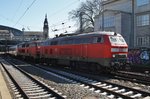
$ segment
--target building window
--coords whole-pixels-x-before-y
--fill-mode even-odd
[[[147,14],[145,15],[143,15],[137,16],[137,26],[142,26],[149,25],[149,21],[150,23],[149,19],[149,15]]]
[[[110,17],[105,17],[104,20],[104,27],[111,27],[115,26],[115,17],[113,16],[108,16]]]
[[[149,46],[150,44],[150,37],[149,36],[146,36],[142,37],[137,37],[137,45],[140,46]]]
[[[137,45],[140,46],[142,45],[142,37],[137,37]]]
[[[148,36],[145,37],[146,46],[150,46],[150,37]]]
[[[137,6],[141,6],[145,5],[149,3],[149,0],[137,0]]]

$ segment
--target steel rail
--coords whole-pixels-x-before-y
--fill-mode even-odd
[[[17,88],[21,94],[24,99],[29,99],[29,98],[19,85],[15,80],[13,77],[8,71],[5,67],[1,61],[0,63],[4,69],[11,80]]]
[[[95,88],[95,90],[100,90],[105,92],[109,92],[107,93],[112,94],[116,96],[117,97],[122,97],[124,99],[135,99],[129,96],[124,95],[120,93],[115,92],[101,87],[99,87],[95,85],[90,84],[83,81],[79,80],[75,78],[73,78],[67,75],[62,74],[58,72],[53,71],[49,69],[50,70],[46,70],[46,71],[49,71],[62,76],[73,80],[81,83],[87,85],[85,86],[90,86],[91,88]],[[38,65],[35,66],[38,66],[40,68],[44,69],[45,71],[45,69],[46,68],[40,67]],[[106,82],[105,82],[105,83],[109,84]],[[117,84],[116,86],[118,86]],[[103,82],[103,81],[102,80],[102,82]],[[113,84],[112,83],[112,85],[113,85]]]
[[[143,84],[148,85],[150,85],[150,77],[146,76],[133,74],[120,72],[115,72],[117,73],[111,73],[111,77],[112,76],[118,79],[121,79],[130,81]]]
[[[25,71],[16,66],[12,62],[9,62],[12,66],[14,66],[17,70],[19,70],[21,73],[23,73],[24,75],[27,76],[27,78],[31,79],[34,82],[41,86],[42,88],[49,92],[50,94],[52,94],[53,97],[56,97],[57,99],[66,99],[64,97],[55,92],[49,88],[47,86],[41,83],[40,81],[39,81],[34,78],[27,73]],[[21,89],[22,91],[21,92],[23,92],[23,91],[21,87],[19,89]],[[24,94],[27,94],[24,92]],[[15,81],[16,83],[18,83]],[[8,59],[7,62],[8,62]],[[27,96],[27,95],[26,95]],[[27,98],[27,97],[26,97]],[[29,98],[28,98],[29,99]]]

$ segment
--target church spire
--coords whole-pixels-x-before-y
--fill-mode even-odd
[[[47,28],[48,26],[47,15],[46,13],[44,23],[44,27],[42,28]]]
[[[47,15],[46,13],[45,17],[43,29],[43,39],[47,39],[48,37],[49,28],[48,25]]]
[[[47,18],[47,14],[46,13],[45,18]]]

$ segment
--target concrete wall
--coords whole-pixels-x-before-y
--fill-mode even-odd
[[[148,11],[150,11],[150,0],[149,0],[149,4],[146,4],[141,6],[137,6],[136,3],[137,5],[137,0],[135,0],[135,9],[135,13],[140,13]]]
[[[135,43],[135,47],[146,47],[150,48],[150,43],[145,45],[138,46],[137,43],[138,36],[139,37],[144,37],[146,40],[147,37],[150,38],[150,0],[149,0],[149,4],[146,4],[141,6],[137,6],[137,0],[135,0],[135,25],[134,23],[135,27],[135,41],[136,39]],[[137,26],[137,16],[144,15],[147,14],[149,15],[149,25],[141,26]],[[150,42],[149,40],[148,42]]]
[[[132,4],[131,6],[131,0],[108,0],[108,1],[104,3],[104,9],[110,9],[122,11],[131,13],[132,12],[131,8]]]
[[[109,2],[107,2],[104,3],[104,17],[114,16],[115,19],[114,26],[108,27],[104,27],[104,30],[107,31],[113,31],[121,34],[125,39],[129,46],[130,46],[129,41],[130,43],[131,24],[131,0],[118,0],[119,1],[117,2],[110,2],[111,1],[117,1],[117,0],[109,0]],[[95,22],[94,31],[99,31],[97,30],[101,31],[102,30],[101,26],[102,22],[102,15],[97,16],[95,18]],[[105,19],[104,22],[105,24]]]
[[[132,39],[133,37],[131,37],[131,14],[125,14],[125,13],[123,13],[121,14],[121,32],[123,36],[124,37],[128,45],[129,45],[129,47],[131,47],[131,44],[130,43],[134,43],[134,41],[130,39]],[[130,40],[131,40],[131,41]]]
[[[142,46],[137,46],[137,38],[140,37],[149,37],[150,39],[150,23],[146,26],[137,26],[137,16],[147,14],[149,15],[149,21],[150,19],[150,0],[149,0],[149,4],[146,4],[141,6],[137,6],[137,0],[135,0],[132,2],[133,0],[108,0],[103,3],[104,5],[104,17],[109,16],[115,16],[115,26],[113,27],[108,27],[104,29],[117,32],[122,34],[127,42],[130,48],[136,47],[144,47]],[[94,31],[96,31],[101,30],[100,26],[102,22],[102,15],[99,15],[99,17],[96,17],[95,22]],[[134,3],[134,13],[132,13],[132,4]],[[145,46],[150,48],[150,42],[147,46],[146,44]],[[134,14],[134,17],[131,16]],[[134,23],[133,23],[133,19],[134,19]],[[132,22],[133,24],[132,26]]]

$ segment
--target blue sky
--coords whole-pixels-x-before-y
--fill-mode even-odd
[[[74,27],[75,21],[69,20],[68,21],[69,14],[68,16],[68,12],[74,9],[78,8],[81,2],[86,1],[84,0],[36,0],[26,13],[20,20],[18,19],[20,18],[29,6],[35,0],[0,0],[1,4],[0,2],[0,25],[3,25],[13,27],[21,30],[24,26],[25,30],[36,31],[42,31],[44,18],[45,18],[45,14],[47,13],[48,20],[49,24],[49,31],[51,32],[52,29],[57,29],[61,30],[56,33],[58,33],[62,32],[66,30],[71,31],[75,29],[76,27],[75,25]],[[68,27],[71,26],[71,29],[61,29],[64,27]],[[62,23],[65,23],[63,26]],[[17,21],[19,20],[19,22]]]

